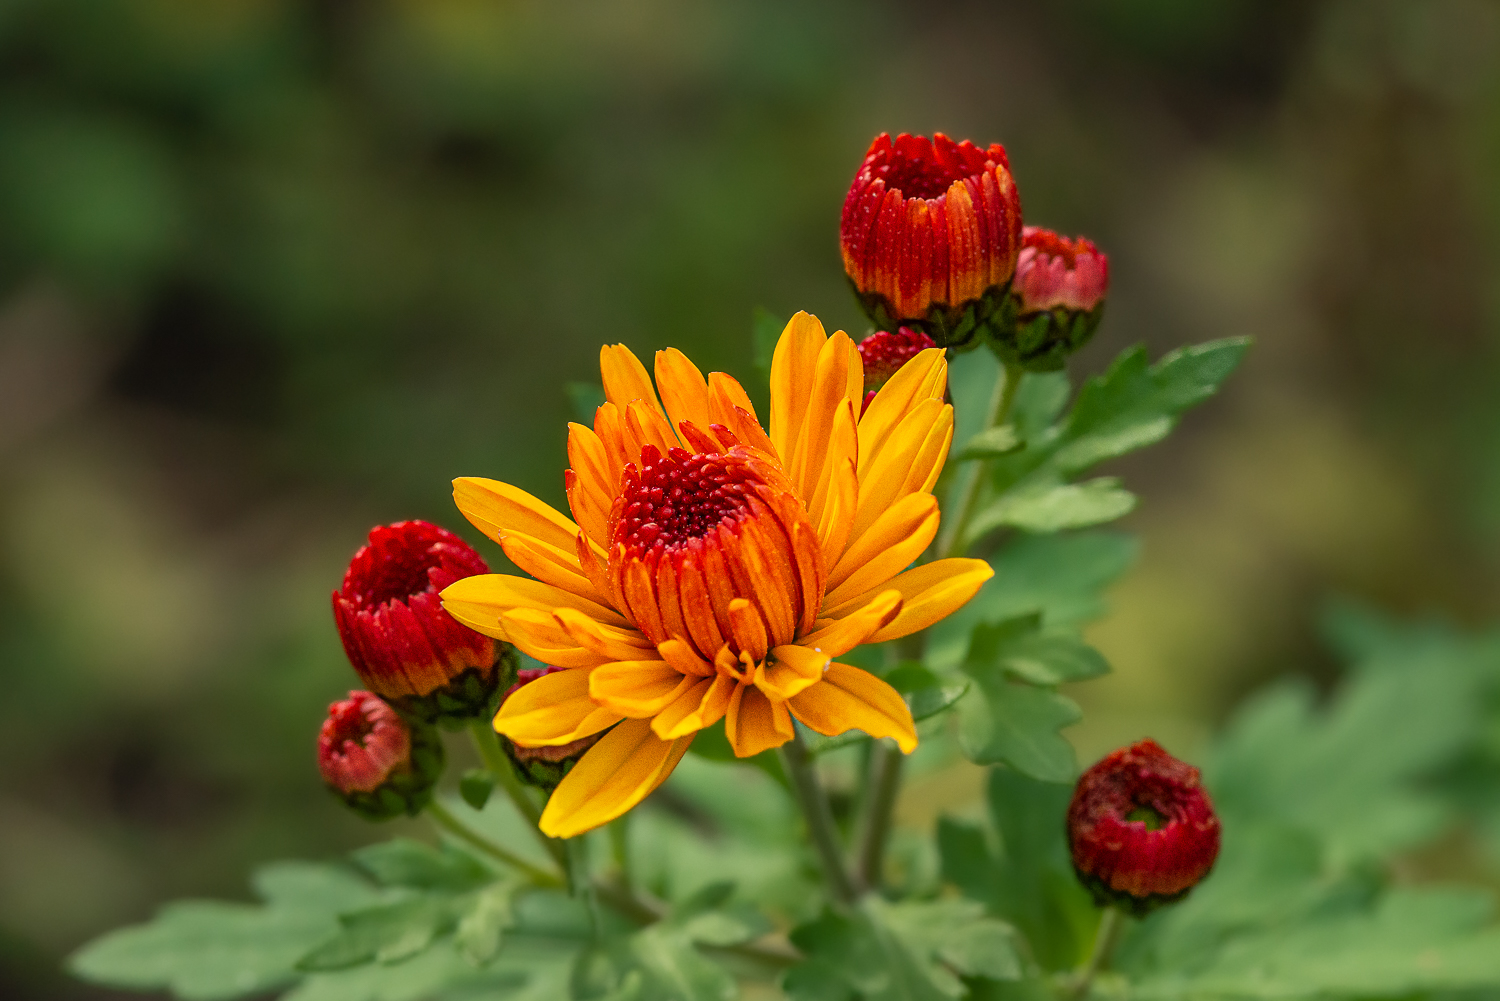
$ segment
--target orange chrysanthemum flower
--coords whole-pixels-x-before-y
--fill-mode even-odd
[[[666,779],[697,732],[722,718],[736,755],[751,756],[793,738],[793,719],[830,736],[851,729],[894,739],[906,753],[918,743],[912,717],[902,697],[881,679],[835,659],[862,643],[895,639],[929,626],[964,604],[993,573],[983,560],[950,559],[910,568],[938,531],[939,509],[931,492],[948,452],[953,430],[952,406],[943,403],[947,366],[941,349],[924,350],[887,381],[860,417],[864,380],[859,351],[843,331],[827,337],[817,319],[801,312],[788,324],[773,355],[769,436],[740,384],[722,372],[704,375],[676,349],[657,353],[655,389],[644,367],[623,344],[601,349],[605,402],[592,427],[570,424],[567,494],[576,523],[514,486],[486,479],[459,478],[454,491],[459,509],[531,577],[480,575],[456,582],[442,593],[446,609],[458,620],[564,670],[533,681],[504,701],[495,728],[521,747],[561,745],[609,729],[557,786],[541,819],[542,831],[557,838],[577,835],[623,814]]]

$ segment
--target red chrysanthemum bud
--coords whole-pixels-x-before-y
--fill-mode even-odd
[[[410,725],[389,705],[369,691],[350,691],[348,699],[330,704],[328,717],[322,725],[318,741],[318,766],[326,783],[346,804],[369,819],[386,819],[402,814],[415,815],[428,801],[443,767],[444,749],[436,731],[423,724]]]
[[[561,745],[530,747],[519,746],[503,735],[499,736],[501,743],[521,777],[530,784],[548,791],[554,789],[582,755],[605,734],[601,732]],[[523,668],[515,672],[515,682],[505,692],[501,699],[501,704],[523,686],[541,677],[566,669],[553,666],[544,666],[540,668]]]
[[[983,150],[969,142],[955,143],[940,132],[932,137],[882,134],[875,139],[857,173],[843,207],[840,230],[844,266],[863,307],[878,329],[891,330],[902,324],[923,329],[941,347],[962,347],[975,342],[976,335],[1008,313],[1007,287],[1012,278],[1021,246],[1021,206],[1004,148],[996,143]]]
[[[451,721],[485,716],[504,673],[501,662],[513,656],[508,646],[459,624],[441,607],[440,591],[459,579],[488,572],[488,567],[476,551],[452,532],[423,521],[406,521],[373,529],[366,544],[352,558],[341,588],[331,596],[335,618],[348,658],[369,689],[411,717],[426,721]]]
[[[1069,239],[1038,227],[1027,227],[1010,295],[1016,318],[1010,333],[996,338],[996,350],[1003,359],[1035,371],[1060,369],[1067,355],[1082,347],[1093,335],[1100,321],[1108,288],[1108,258],[1087,237]]]
[[[1171,756],[1150,738],[1112,753],[1084,773],[1079,780],[1066,817],[1074,869],[1101,906],[1113,904],[1138,915],[1182,897],[1209,872],[1219,852],[1221,827],[1209,798],[1201,786],[1198,769]]]
[[[902,326],[896,333],[878,331],[864,338],[858,345],[863,365],[865,395],[861,415],[881,387],[907,362],[923,350],[935,347],[934,340],[924,332]]]

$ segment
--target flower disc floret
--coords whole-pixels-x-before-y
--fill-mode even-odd
[[[794,719],[825,735],[857,729],[913,750],[917,735],[907,703],[883,680],[837,659],[859,644],[898,638],[926,627],[962,605],[992,573],[983,561],[957,559],[912,567],[937,532],[938,506],[931,493],[952,439],[953,407],[943,402],[947,365],[941,349],[921,350],[897,370],[864,409],[865,378],[860,351],[843,331],[829,337],[813,317],[799,313],[787,326],[772,358],[770,427],[763,426],[742,386],[724,373],[703,374],[678,350],[657,353],[654,380],[623,344],[601,349],[605,401],[591,426],[571,424],[566,486],[572,519],[509,484],[473,478],[455,480],[456,504],[529,576],[483,575],[456,582],[443,592],[444,606],[459,620],[561,670],[535,679],[506,696],[494,727],[519,749],[561,747],[599,736],[556,787],[540,820],[545,834],[568,838],[611,820],[636,804],[668,776],[698,731],[721,722],[734,753],[745,758],[792,740]]]
[[[1221,827],[1196,768],[1173,757],[1149,738],[1109,755],[1081,775],[1067,814],[1068,833],[1075,871],[1101,905],[1115,904],[1139,915],[1182,897],[1209,872],[1219,852]]]

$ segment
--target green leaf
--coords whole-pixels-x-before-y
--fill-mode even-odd
[[[1015,679],[1035,685],[1051,686],[1098,677],[1109,672],[1109,665],[1102,655],[1071,632],[1042,632],[1040,614],[1032,613],[991,625],[982,624],[974,628],[966,664],[975,667],[995,667]]]
[[[454,938],[457,949],[464,958],[475,966],[485,966],[499,953],[504,934],[515,923],[510,902],[514,888],[508,885],[495,885],[475,894],[466,910],[459,917]]]
[[[440,849],[409,838],[399,837],[362,848],[352,853],[355,862],[383,885],[455,892],[461,892],[485,885],[495,878],[494,872],[464,851],[446,842]]]
[[[982,977],[998,980],[1015,980],[1021,978],[1022,966],[1016,947],[1014,929],[1007,923],[985,916],[983,906],[976,902],[957,899],[889,904],[873,897],[868,906],[878,912],[882,921],[900,940],[929,966],[929,976],[935,983],[944,984],[949,970],[965,977]]]
[[[642,974],[641,997],[664,1001],[727,1001],[736,995],[735,981],[726,970],[699,952],[690,933],[686,929],[670,924],[657,924],[642,930],[631,938],[631,950]]]
[[[968,683],[947,684],[938,676],[918,662],[910,661],[898,665],[885,675],[884,680],[904,696],[916,722],[920,722],[933,717],[952,707],[966,694],[970,687]]]
[[[265,906],[188,900],[166,905],[150,923],[115,930],[83,947],[69,959],[68,967],[75,975],[98,984],[134,990],[167,990],[188,1001],[212,1001],[264,993],[295,981],[294,965],[309,943],[324,937],[336,930],[335,909],[366,904],[378,899],[376,892],[343,868],[303,863],[282,863],[262,869],[254,879],[258,890],[270,902]]]
[[[1000,665],[969,662],[963,667],[975,680],[977,690],[959,704],[959,744],[966,756],[978,764],[1006,763],[1027,775],[1050,782],[1070,782],[1077,774],[1076,757],[1072,746],[1058,731],[1082,718],[1075,702],[1049,689],[1009,681]]]
[[[1133,510],[1137,502],[1136,496],[1121,488],[1117,477],[1102,477],[1079,484],[1069,484],[1043,478],[1034,478],[1003,494],[993,503],[974,516],[969,528],[969,542],[975,541],[999,527],[1010,525],[1036,534],[1091,526],[1118,519]]]
[[[1088,949],[1098,912],[1074,876],[1064,836],[1066,810],[1072,787],[1038,781],[1001,767],[990,771],[988,790],[991,831],[945,818],[939,821],[938,838],[944,878],[1022,931],[1037,962],[1049,970],[1072,969]]]
[[[307,971],[337,970],[369,962],[395,963],[421,953],[440,935],[452,930],[456,922],[454,908],[449,900],[428,896],[422,896],[399,902],[339,915],[341,930],[309,951],[297,964],[299,969]]]
[[[575,421],[589,427],[593,426],[597,410],[606,400],[606,395],[601,385],[583,382],[567,382],[564,387]]]
[[[485,768],[474,768],[466,771],[460,779],[459,787],[460,795],[468,805],[477,811],[483,809],[493,791],[496,781],[494,774]]]
[[[986,459],[1008,454],[1021,448],[1023,444],[1013,425],[1004,425],[983,430],[970,438],[954,455],[952,461],[961,462],[978,459]]]

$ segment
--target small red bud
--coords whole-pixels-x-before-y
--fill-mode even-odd
[[[520,747],[501,734],[500,741],[521,777],[530,784],[549,791],[555,788],[580,757],[603,736],[602,732],[560,745],[533,747]],[[523,668],[515,672],[516,681],[505,692],[501,699],[501,704],[522,687],[540,678],[566,669],[553,666],[544,666],[540,668]]]
[[[994,143],[984,149],[937,133],[932,137],[881,134],[874,140],[847,193],[840,225],[842,255],[847,274],[862,305],[878,329],[890,330],[901,324],[923,328],[940,347],[968,347],[1007,304],[1006,289],[1014,274],[1021,245],[1021,205],[1004,147]]]
[[[879,390],[900,368],[923,350],[935,347],[933,340],[924,332],[902,326],[896,333],[877,331],[864,338],[858,345],[863,365],[865,395],[861,410],[861,416]]]
[[[1023,244],[1010,294],[1015,319],[1012,327],[994,340],[995,349],[1002,359],[1036,372],[1060,368],[1067,356],[1085,345],[1098,328],[1108,290],[1108,259],[1089,238],[1079,237],[1071,240],[1039,227],[1025,227]]]
[[[1171,756],[1149,738],[1107,756],[1081,775],[1067,813],[1068,835],[1075,871],[1101,906],[1116,905],[1138,915],[1181,898],[1211,870],[1220,849],[1220,823],[1202,786],[1198,769]]]
[[[442,608],[440,591],[458,579],[489,572],[486,563],[473,548],[451,532],[423,521],[408,521],[372,528],[367,544],[354,554],[339,590],[333,593],[333,613],[349,660],[369,689],[415,719],[446,722],[484,716],[505,671],[496,668],[510,653],[508,646],[461,625]]]
[[[371,819],[384,819],[404,813],[415,814],[427,803],[443,765],[443,747],[435,731],[423,724],[411,725],[390,706],[369,691],[354,690],[347,699],[331,704],[318,738],[318,766],[327,786],[353,809]]]

